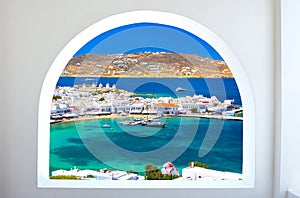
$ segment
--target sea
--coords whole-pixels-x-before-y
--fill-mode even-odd
[[[172,162],[181,174],[183,168],[187,167],[189,162],[194,161],[198,161],[204,163],[214,170],[226,171],[238,173],[242,173],[243,153],[243,121],[184,117],[174,117],[170,118],[163,118],[163,122],[167,123],[165,128],[159,128],[143,126],[139,125],[135,126],[125,126],[121,124],[126,118],[91,120],[73,122],[56,124],[50,126],[50,165],[49,169],[50,173],[55,170],[62,169],[69,170],[75,166],[81,170],[86,169],[98,170],[103,168],[138,172],[141,175],[145,175],[145,166],[148,164],[153,164],[160,168],[168,161]],[[72,86],[75,84],[108,84],[116,84],[117,88],[133,92],[137,94],[154,94],[154,97],[174,97],[191,96],[195,94],[201,94],[207,97],[215,96],[221,101],[227,99],[233,99],[237,105],[242,105],[239,91],[234,79],[202,79],[196,78],[180,79],[167,78],[163,79],[147,78],[149,79],[129,78],[124,79],[112,78],[84,78],[62,77],[58,81],[57,86]],[[178,86],[186,90],[179,92],[174,91]]]

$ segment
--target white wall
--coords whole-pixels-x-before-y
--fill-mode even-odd
[[[278,147],[281,144],[281,152],[277,154],[280,161],[279,170],[280,171],[279,186],[280,193],[278,192],[278,197],[286,197],[287,189],[291,189],[293,193],[297,194],[300,198],[300,152],[299,148],[300,142],[300,126],[299,115],[300,107],[298,104],[300,100],[300,80],[299,76],[300,72],[300,64],[299,60],[300,54],[300,25],[299,21],[300,17],[300,0],[281,0],[281,14],[282,18],[281,25],[281,84],[282,101],[281,114],[281,136]]]
[[[68,0],[38,0],[1,0],[0,5],[0,61],[1,97],[0,102],[2,111],[0,115],[1,128],[0,149],[0,197],[44,197],[118,197],[190,197],[194,196],[209,197],[238,197],[249,198],[258,197],[267,198],[272,196],[273,168],[273,152],[274,70],[274,6],[272,0],[254,0],[250,1],[242,0],[191,0],[187,1],[177,0],[131,0],[123,1],[111,0],[107,1],[91,0],[82,1]],[[43,80],[50,65],[62,48],[77,34],[88,26],[105,17],[118,13],[139,9],[149,9],[176,13],[193,19],[206,26],[220,36],[236,54],[243,66],[250,80],[255,99],[257,116],[256,123],[256,187],[252,189],[228,189],[218,190],[214,189],[200,190],[115,190],[51,189],[38,189],[36,181],[37,139],[37,124],[38,100]]]

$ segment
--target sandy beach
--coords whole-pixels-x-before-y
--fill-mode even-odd
[[[91,120],[95,120],[112,119],[128,119],[132,118],[133,119],[138,118],[142,119],[147,118],[147,115],[136,115],[122,116],[118,114],[113,114],[109,115],[93,116],[85,116],[77,118],[65,119],[62,120],[62,121],[52,124],[61,124],[75,122],[79,122]],[[152,119],[158,117],[155,115],[148,115],[148,119]]]

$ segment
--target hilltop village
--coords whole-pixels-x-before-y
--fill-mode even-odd
[[[56,87],[53,97],[51,109],[51,123],[55,123],[71,119],[80,118],[92,118],[96,116],[99,118],[102,116],[125,116],[129,117],[135,115],[153,115],[154,117],[171,116],[185,116],[210,118],[242,120],[242,116],[238,116],[243,110],[240,106],[234,105],[234,100],[229,100],[219,101],[217,97],[213,96],[209,98],[202,95],[187,96],[178,98],[166,97],[160,97],[156,98],[149,96],[139,96],[133,93],[123,90],[117,89],[116,85],[111,85],[107,84],[104,86],[100,83],[97,87],[95,83],[91,85],[75,85],[72,87]]]
[[[104,77],[171,77],[214,78],[234,78],[226,63],[222,60],[215,60],[190,54],[181,54],[165,52],[140,52],[142,53],[126,54],[86,54],[74,57],[70,60],[62,73],[62,76],[72,76],[95,77],[103,76]]]

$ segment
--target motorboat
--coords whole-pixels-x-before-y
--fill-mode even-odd
[[[70,112],[68,113],[66,113],[61,116],[64,118],[70,118],[68,119],[73,118],[78,118],[78,114]]]
[[[177,89],[176,87],[176,92],[179,92],[186,91],[186,89],[179,87]]]
[[[104,124],[103,123],[102,128],[111,128],[111,125],[109,124]]]
[[[163,128],[165,127],[167,123],[165,122],[163,122],[158,119],[154,119],[154,120],[149,121],[145,121],[141,124],[144,126],[153,127]]]
[[[121,124],[125,126],[135,126],[139,124],[140,124],[140,123],[133,120],[129,120],[131,121],[126,121],[118,122]]]
[[[133,121],[138,124],[141,124],[143,120],[139,118],[135,118]]]
[[[50,122],[50,124],[54,124],[64,121],[62,120],[56,120],[58,119],[55,120],[51,119]]]

